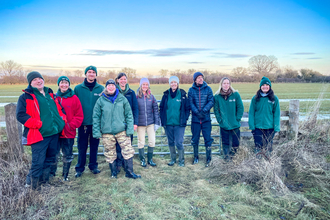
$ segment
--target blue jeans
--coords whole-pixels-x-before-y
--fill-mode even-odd
[[[168,126],[168,124],[165,128],[165,132],[168,140],[168,144],[170,147],[174,147],[176,146],[178,150],[182,150],[183,148],[183,143],[184,137],[185,127],[177,126]]]
[[[259,129],[257,128],[253,131],[252,132],[254,137],[254,141],[256,149],[256,152],[258,152],[264,149],[269,150],[267,151],[272,152],[272,148],[274,133],[275,135],[274,129]]]
[[[88,145],[88,139],[89,141],[90,146],[90,150],[89,165],[88,166],[90,170],[94,170],[98,167],[97,158],[98,147],[99,143],[99,139],[97,139],[93,138],[92,133],[92,125],[83,125],[78,128],[78,162],[75,168],[77,173],[78,172],[83,172],[85,169],[86,160],[86,156]]]
[[[206,121],[208,122],[203,122],[202,124],[198,123],[191,123],[191,128],[192,136],[191,143],[194,147],[194,145],[199,145],[200,133],[202,131],[203,138],[204,138],[205,147],[207,147],[211,146],[214,140],[211,136],[211,132],[212,128],[211,121]]]

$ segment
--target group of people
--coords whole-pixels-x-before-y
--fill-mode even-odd
[[[200,72],[194,73],[192,86],[188,92],[180,88],[179,78],[175,75],[169,78],[169,89],[164,92],[159,107],[155,96],[151,93],[149,80],[145,78],[140,79],[140,85],[136,93],[129,87],[126,73],[119,73],[115,80],[109,78],[104,87],[97,82],[97,67],[90,66],[85,69],[85,81],[71,90],[69,77],[63,76],[58,78],[58,90],[55,95],[50,88],[44,86],[44,80],[41,74],[35,71],[31,72],[27,75],[28,86],[19,98],[17,105],[17,120],[24,125],[23,137],[27,138],[27,145],[31,145],[32,155],[32,165],[26,180],[27,185],[31,185],[32,189],[37,189],[40,185],[49,181],[50,176],[56,175],[58,157],[61,149],[63,156],[63,180],[67,181],[70,168],[73,157],[73,147],[77,128],[78,130],[78,162],[75,168],[76,172],[75,177],[80,178],[85,170],[87,149],[90,145],[89,168],[94,175],[102,172],[98,169],[97,156],[100,137],[104,146],[104,155],[111,171],[111,178],[117,178],[117,174],[124,168],[126,177],[136,179],[142,177],[133,172],[133,158],[135,151],[132,146],[133,132],[137,131],[139,157],[141,166],[157,166],[153,158],[157,130],[163,125],[167,137],[170,154],[169,166],[173,166],[177,161],[178,151],[178,166],[185,167],[183,142],[186,125],[191,111],[191,143],[194,152],[193,164],[197,164],[199,160],[199,141],[201,131],[204,139],[206,158],[205,167],[210,166],[213,140],[211,136],[212,127],[210,112],[213,106],[216,119],[220,126],[222,143],[225,161],[230,161],[237,151],[240,143],[240,123],[244,110],[243,103],[239,93],[232,87],[230,79],[226,77],[221,79],[218,91],[213,95],[212,90],[204,80],[204,75]],[[271,88],[271,81],[264,76],[260,82],[260,88],[252,99],[249,112],[249,127],[252,131],[257,155],[264,150],[271,152],[274,133],[280,131],[280,110],[279,101]],[[147,152],[145,156],[145,140],[146,132],[148,137]]]

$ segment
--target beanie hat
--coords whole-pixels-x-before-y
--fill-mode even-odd
[[[148,78],[142,78],[140,81],[140,87],[141,87],[143,83],[148,83],[148,84],[150,88],[150,84]]]
[[[67,81],[69,84],[70,86],[70,81],[68,77],[64,76],[60,76],[58,79],[57,83],[59,86],[59,83],[63,80]]]
[[[171,76],[169,79],[169,83],[170,85],[172,81],[174,81],[178,83],[179,85],[179,78],[176,76]]]
[[[85,70],[85,76],[88,70],[94,70],[96,73],[96,77],[97,75],[97,68],[94,66],[88,66]]]
[[[200,72],[195,72],[193,76],[194,83],[196,79],[196,78],[201,75],[204,79],[204,75]]]
[[[265,84],[269,85],[271,88],[271,82],[267,77],[263,76],[260,82],[260,87]]]
[[[105,87],[107,87],[107,85],[112,84],[116,85],[115,84],[115,81],[112,79],[110,79],[106,82]]]
[[[42,78],[44,81],[44,79],[40,73],[36,71],[33,71],[27,74],[27,80],[29,84],[30,85],[33,79],[38,78]]]

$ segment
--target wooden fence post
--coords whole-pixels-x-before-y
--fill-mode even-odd
[[[289,140],[293,140],[296,141],[297,139],[298,132],[299,126],[299,100],[290,100],[289,107],[289,122],[287,135]]]
[[[22,143],[22,125],[17,121],[16,116],[16,104],[12,103],[11,103],[5,106],[5,120],[6,124],[7,140],[10,151],[13,155],[11,156],[16,156],[16,158],[21,158],[21,156],[24,152],[24,149]]]

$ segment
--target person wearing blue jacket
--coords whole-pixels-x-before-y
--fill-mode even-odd
[[[137,100],[135,92],[131,89],[130,88],[128,83],[127,82],[127,75],[124,73],[119,73],[116,78],[115,80],[117,88],[121,94],[125,96],[129,103],[133,114],[134,124],[134,131],[136,131],[138,126],[138,120],[139,112]],[[116,146],[117,157],[116,161],[117,171],[119,173],[122,166],[124,166],[124,160],[121,152],[121,148],[117,141]],[[133,142],[133,135],[134,134],[130,135],[131,141],[132,144]]]
[[[179,78],[176,76],[171,76],[169,79],[170,89],[165,91],[160,104],[160,115],[162,126],[164,127],[168,141],[169,148],[171,157],[171,161],[167,164],[172,167],[176,162],[176,152],[175,147],[176,145],[179,155],[179,166],[184,168],[184,149],[183,144],[185,129],[190,113],[190,107],[189,102],[187,98],[186,93],[183,89],[179,89]]]
[[[192,113],[192,120],[191,127],[192,137],[191,142],[193,147],[194,153],[194,157],[193,164],[197,164],[199,159],[198,154],[198,148],[200,136],[201,130],[203,135],[206,151],[206,167],[208,167],[211,161],[211,146],[213,142],[213,138],[211,136],[212,125],[211,124],[210,110],[214,105],[214,99],[212,90],[207,84],[204,80],[204,75],[200,72],[196,72],[193,76],[194,82],[188,92],[188,97]]]

